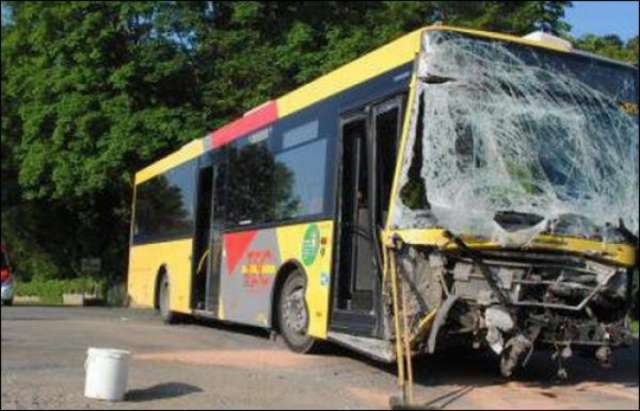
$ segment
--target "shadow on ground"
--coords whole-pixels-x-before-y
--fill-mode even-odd
[[[155,385],[147,388],[130,390],[126,393],[125,400],[132,402],[141,402],[157,400],[180,397],[194,393],[204,391],[200,388],[193,385],[182,383],[171,382],[169,383],[164,383]]]
[[[614,367],[607,369],[601,368],[595,360],[581,357],[577,354],[565,363],[569,376],[567,380],[557,379],[557,363],[551,359],[551,351],[541,351],[533,354],[526,368],[522,370],[510,380],[500,376],[498,358],[490,352],[479,352],[471,350],[444,350],[434,355],[419,358],[414,361],[414,380],[417,388],[445,388],[444,394],[432,399],[421,407],[434,408],[456,407],[460,400],[476,389],[488,387],[506,386],[512,382],[524,388],[540,388],[539,394],[553,399],[555,394],[547,389],[557,387],[576,387],[577,392],[584,389],[581,384],[588,383],[592,386],[602,386],[613,383],[632,388],[638,388],[639,344],[635,338],[631,347],[615,351]],[[321,356],[349,358],[377,369],[395,378],[396,372],[395,364],[384,364],[370,359],[353,351],[331,343],[320,343],[314,354]],[[194,324],[233,333],[238,333],[264,340],[269,339],[269,333],[263,329],[211,320],[185,318],[182,324]]]
[[[506,385],[512,382],[523,387],[540,389],[539,394],[554,399],[556,394],[546,389],[558,387],[576,387],[577,391],[585,390],[580,384],[587,383],[591,386],[604,386],[610,384],[616,384],[630,388],[638,388],[639,342],[635,338],[631,347],[614,351],[614,365],[610,368],[602,368],[593,358],[583,358],[577,354],[564,364],[570,376],[565,381],[557,378],[557,363],[551,359],[551,351],[541,351],[533,354],[527,366],[511,379],[506,379],[500,374],[498,358],[490,352],[478,352],[470,350],[453,350],[443,351],[434,355],[414,359],[414,381],[417,388],[456,386],[455,388],[421,406],[421,407],[442,409],[452,404],[454,408],[457,401],[476,389]],[[396,364],[382,364],[368,359],[347,349],[331,345],[325,345],[319,354],[346,357],[368,364],[395,377],[396,373]]]

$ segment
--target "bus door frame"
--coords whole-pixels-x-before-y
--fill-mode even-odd
[[[399,151],[403,120],[406,113],[406,90],[401,90],[372,101],[363,106],[342,112],[339,116],[338,125],[339,129],[337,194],[336,250],[334,264],[334,277],[331,302],[330,330],[379,338],[384,336],[384,328],[382,300],[383,280],[382,240],[380,235],[384,227],[385,221],[380,221],[380,226],[376,225],[376,217],[379,211],[378,190],[377,138],[375,126],[375,116],[393,109],[380,110],[381,107],[398,106],[398,126],[396,147]],[[372,301],[373,315],[337,307],[341,296],[341,279],[340,266],[342,249],[341,244],[343,226],[342,219],[342,200],[344,153],[344,125],[360,120],[365,120],[366,129],[368,188],[369,226],[367,230],[371,235],[372,254],[375,261],[376,272],[374,278]],[[353,273],[355,269],[352,265],[349,282],[353,282]],[[396,152],[395,163],[397,163],[400,153]]]
[[[196,160],[195,165],[194,179],[193,202],[194,211],[191,262],[190,308],[198,310],[198,304],[201,300],[206,308],[207,291],[209,279],[209,267],[211,258],[207,256],[207,266],[205,284],[204,290],[199,290],[200,293],[204,292],[204,296],[196,295],[197,281],[197,271],[201,258],[210,250],[211,244],[211,226],[213,210],[212,195],[213,197],[213,178],[214,166],[211,153],[207,153]],[[211,197],[209,200],[209,232],[204,241],[206,244],[199,244],[199,223],[203,223],[199,219],[201,211],[200,206],[202,202],[201,196],[202,172],[210,168],[212,183],[212,188]],[[198,254],[198,248],[202,249],[204,253]]]

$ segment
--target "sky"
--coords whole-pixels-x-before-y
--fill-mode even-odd
[[[573,1],[573,7],[565,9],[565,21],[572,25],[571,35],[578,37],[586,33],[591,33],[599,35],[610,34],[615,34],[619,35],[621,39],[625,41],[638,34],[638,26],[639,2],[635,1]]]

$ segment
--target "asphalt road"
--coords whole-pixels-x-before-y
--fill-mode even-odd
[[[96,308],[1,307],[1,409],[39,408],[78,409],[104,408],[113,409],[229,408],[387,408],[389,394],[396,394],[394,368],[377,364],[335,346],[327,346],[319,355],[305,356],[290,353],[281,344],[270,341],[266,333],[255,329],[204,322],[165,326],[151,311]],[[638,343],[636,339],[633,348],[617,353],[617,364],[612,369],[602,369],[590,361],[575,357],[569,364],[570,379],[562,384],[554,379],[555,367],[547,355],[535,355],[521,380],[507,382],[500,377],[494,357],[474,353],[441,355],[420,360],[416,365],[416,402],[452,409],[478,408],[557,409],[638,409]],[[127,349],[133,353],[126,402],[109,403],[83,398],[84,371],[82,366],[89,346]]]

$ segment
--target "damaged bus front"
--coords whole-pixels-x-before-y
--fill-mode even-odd
[[[534,349],[549,349],[558,364],[559,376],[567,376],[561,363],[575,352],[591,354],[603,364],[610,364],[612,349],[631,343],[627,321],[637,269],[638,223],[638,69],[575,52],[480,36],[470,32],[435,28],[424,32],[415,74],[390,212],[384,236],[386,246],[396,254],[399,278],[407,283],[410,296],[406,305],[415,351],[431,353],[454,343],[491,349],[500,357],[501,372],[507,377],[526,363]]]

